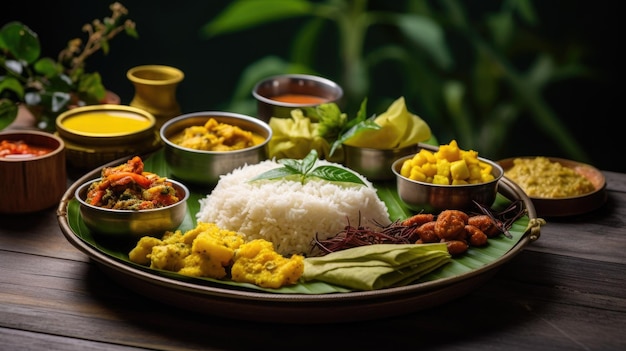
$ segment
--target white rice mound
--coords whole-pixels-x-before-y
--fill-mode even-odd
[[[348,225],[372,226],[377,224],[386,225],[390,223],[387,207],[377,196],[377,191],[365,177],[358,175],[367,185],[331,182],[315,178],[307,178],[305,183],[280,179],[249,182],[251,179],[271,169],[283,166],[273,160],[266,160],[254,165],[247,165],[221,177],[213,191],[205,198],[200,200],[200,209],[196,216],[198,221],[213,223],[224,229],[236,231],[244,235],[247,240],[264,239],[273,243],[276,251],[286,256],[296,253],[307,255],[311,252],[316,234],[320,240],[334,236]],[[318,159],[317,165],[331,165],[346,168],[342,165]]]

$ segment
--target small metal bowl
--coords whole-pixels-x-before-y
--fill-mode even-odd
[[[75,197],[80,205],[80,214],[86,226],[97,235],[111,239],[131,240],[140,238],[147,235],[161,235],[166,231],[175,230],[183,221],[187,213],[187,203],[190,193],[186,186],[179,182],[169,179],[175,189],[180,200],[176,203],[166,207],[143,210],[121,210],[109,209],[91,205],[86,202],[87,193],[91,184],[102,179],[98,178],[87,182],[78,187],[75,192]]]
[[[285,74],[269,77],[257,83],[253,89],[252,93],[257,101],[257,117],[266,122],[272,117],[285,118],[291,118],[291,110],[299,108],[319,105],[320,103],[295,103],[278,101],[272,98],[284,94],[291,94],[306,95],[321,98],[323,103],[338,102],[343,96],[343,90],[339,85],[332,81],[318,76],[302,74]]]
[[[493,180],[485,183],[461,185],[442,185],[423,182],[412,180],[401,175],[400,172],[402,165],[406,160],[410,159],[415,155],[410,155],[401,158],[395,161],[392,166],[392,170],[396,177],[398,195],[403,202],[411,209],[418,212],[422,211],[429,212],[437,212],[449,209],[467,210],[471,209],[475,209],[474,201],[484,206],[489,207],[492,205],[496,198],[498,190],[498,184],[504,173],[502,168],[498,163],[479,157],[480,161],[487,163],[492,166],[492,170]]]
[[[409,155],[414,155],[418,150],[418,145],[416,144],[401,148],[389,149],[380,149],[357,147],[344,144],[342,146],[344,154],[344,165],[364,176],[371,181],[390,181],[396,179],[391,167],[395,161],[401,157]]]
[[[160,131],[161,138],[165,144],[164,153],[165,159],[173,176],[186,182],[202,186],[215,186],[221,176],[247,164],[254,164],[267,159],[266,146],[272,136],[272,129],[267,123],[255,118],[240,114],[216,111],[185,114],[167,121],[162,127]],[[264,142],[249,148],[231,151],[206,151],[183,147],[172,142],[171,138],[188,127],[204,125],[210,118],[214,118],[217,122],[229,124],[257,134],[265,138]]]

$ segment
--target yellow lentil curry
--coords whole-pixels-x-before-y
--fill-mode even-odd
[[[162,239],[148,236],[142,237],[128,255],[132,262],[143,265],[148,265],[152,268],[171,271],[188,276],[221,279],[231,279],[237,282],[251,283],[266,288],[276,288],[297,283],[304,271],[304,257],[300,255],[293,255],[287,258],[275,252],[272,243],[263,239],[259,239],[245,242],[243,235],[233,231],[222,229],[213,223],[199,222],[196,228],[183,232],[179,230],[172,232],[166,232]]]
[[[230,151],[243,149],[257,145],[262,143],[265,139],[261,136],[254,133],[226,123],[221,123],[211,117],[203,126],[194,126],[186,128],[183,131],[171,138],[172,142],[181,146],[193,149],[207,151]]]
[[[516,183],[531,197],[551,198],[568,197],[582,195],[594,191],[595,188],[591,181],[571,168],[564,166],[557,162],[552,162],[547,158],[542,156],[533,158],[517,158],[513,160],[513,166],[509,169],[505,171],[505,176]]]
[[[145,129],[151,126],[151,121],[143,117],[128,113],[121,113],[93,112],[91,113],[79,114],[63,120],[62,125],[69,130],[81,133],[106,134],[112,133],[116,134],[121,133],[134,133]]]

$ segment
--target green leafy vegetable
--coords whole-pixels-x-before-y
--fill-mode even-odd
[[[278,161],[285,167],[276,168],[263,173],[252,179],[251,181],[266,179],[267,180],[293,177],[299,179],[300,182],[304,184],[306,180],[314,177],[333,182],[342,182],[366,185],[361,178],[352,172],[344,168],[330,165],[324,165],[316,166],[318,159],[318,154],[313,148],[305,158],[301,160],[291,159],[282,159]]]
[[[337,149],[342,145],[344,141],[361,132],[365,130],[377,130],[382,129],[380,125],[376,124],[374,120],[376,116],[374,115],[370,118],[366,118],[366,112],[367,98],[365,98],[361,104],[357,115],[354,119],[349,120],[339,134],[336,140],[332,143],[331,148],[329,154],[332,156]]]
[[[303,107],[306,116],[308,116],[311,120],[319,123],[318,131],[319,135],[323,137],[327,140],[335,140],[345,127],[348,121],[347,114],[341,112],[337,104],[333,103],[325,103],[312,107]]]

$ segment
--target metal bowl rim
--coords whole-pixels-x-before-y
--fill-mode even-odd
[[[326,78],[318,76],[305,74],[280,74],[267,77],[256,83],[252,90],[252,93],[255,98],[260,101],[267,104],[285,107],[306,107],[319,105],[319,103],[304,104],[300,103],[293,103],[278,101],[269,98],[258,93],[258,89],[263,85],[271,81],[281,79],[288,80],[299,79],[312,81],[328,87],[338,92],[335,100],[338,100],[344,96],[343,88],[335,82]]]
[[[402,157],[395,161],[392,165],[392,171],[396,176],[396,178],[412,183],[430,187],[447,188],[453,189],[478,187],[492,184],[493,183],[498,183],[500,179],[504,177],[504,172],[502,167],[497,163],[488,159],[482,157],[478,157],[479,160],[489,164],[496,169],[499,170],[499,174],[494,179],[487,182],[483,182],[474,184],[464,184],[454,185],[436,184],[425,182],[413,180],[403,176],[396,170],[400,164],[406,160],[415,156],[415,154]]]
[[[232,112],[214,111],[204,111],[185,114],[179,116],[171,119],[164,123],[159,132],[161,140],[168,146],[174,149],[185,151],[196,154],[215,155],[231,155],[235,153],[242,153],[247,152],[265,147],[269,142],[273,135],[272,128],[265,122],[259,119],[246,115]],[[229,151],[218,151],[200,150],[181,146],[172,142],[166,137],[165,132],[167,129],[179,122],[194,117],[205,117],[209,118],[218,117],[224,117],[237,118],[248,121],[257,125],[267,131],[268,135],[262,143],[242,149]]]
[[[93,183],[102,180],[102,178],[97,178],[88,181],[79,186],[75,191],[74,196],[79,202],[80,206],[83,206],[95,210],[113,214],[120,214],[143,213],[157,212],[176,207],[186,203],[190,196],[190,192],[188,188],[182,183],[178,181],[171,179],[167,178],[167,181],[180,188],[184,193],[184,197],[177,202],[173,204],[166,206],[157,208],[141,210],[127,210],[111,209],[95,206],[89,204],[80,196],[83,189],[87,188]]]

